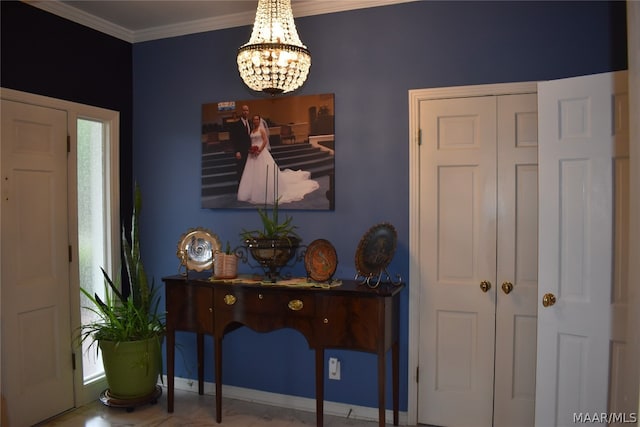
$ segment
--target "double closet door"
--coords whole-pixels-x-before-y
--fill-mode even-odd
[[[427,100],[420,102],[420,129],[423,137],[420,152],[420,260],[422,275],[421,280],[418,403],[418,422],[449,427],[466,425],[523,426],[533,425],[536,370],[538,237],[537,97],[535,93]]]

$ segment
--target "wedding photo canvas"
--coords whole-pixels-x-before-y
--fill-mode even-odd
[[[202,155],[201,204],[204,208],[254,208],[274,204],[276,199],[281,209],[334,210],[335,127],[334,94],[311,95],[243,100],[223,100],[202,105],[202,129],[201,133]]]

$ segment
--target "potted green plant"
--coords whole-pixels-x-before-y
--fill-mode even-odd
[[[248,230],[243,229],[241,235],[245,245],[252,256],[263,268],[268,278],[275,281],[279,275],[281,268],[288,264],[295,254],[302,241],[296,231],[297,227],[292,223],[293,218],[287,215],[281,222],[279,214],[279,199],[276,197],[270,212],[267,207],[256,209],[259,215],[262,223],[262,229]]]
[[[127,239],[124,227],[122,235],[122,248],[125,267],[131,290],[126,297],[120,288],[118,279],[114,282],[103,268],[105,295],[104,299],[81,287],[81,291],[93,305],[84,308],[96,314],[96,320],[81,326],[80,341],[90,340],[90,347],[97,343],[101,351],[108,387],[108,396],[119,401],[140,400],[157,393],[157,382],[162,370],[161,344],[165,334],[164,314],[159,311],[159,297],[153,283],[149,284],[140,255],[139,226],[139,218],[141,206],[141,193],[137,184],[135,188],[130,240]]]

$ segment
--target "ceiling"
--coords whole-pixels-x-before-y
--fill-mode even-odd
[[[22,0],[34,6],[73,21],[95,29],[132,43],[253,24],[257,0],[215,0],[211,1],[193,0]],[[407,2],[411,0],[291,0],[294,17],[306,16]]]

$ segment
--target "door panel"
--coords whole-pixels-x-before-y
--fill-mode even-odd
[[[540,137],[540,186],[545,189],[540,198],[539,270],[540,284],[538,299],[538,337],[535,425],[544,426],[575,425],[574,414],[587,413],[606,413],[609,378],[609,363],[611,320],[613,216],[613,189],[614,123],[618,123],[619,115],[613,107],[616,80],[626,80],[626,73],[608,73],[539,83]],[[555,294],[556,304],[545,308],[540,302],[546,293]]]
[[[537,150],[538,143],[537,122],[537,94],[502,95],[497,98],[498,118],[498,151],[497,258],[497,283],[496,328],[494,419],[493,426],[520,427],[533,425],[534,413],[535,383],[537,273],[538,183]],[[502,288],[505,281],[513,286],[508,295]]]
[[[67,117],[64,111],[2,100],[2,216],[2,380],[2,393],[7,403],[7,413],[10,425],[30,425],[73,407],[73,377],[71,355],[67,205]]]
[[[426,275],[421,292],[420,367],[418,422],[437,425],[489,425],[492,417],[492,391],[493,385],[495,286],[483,294],[479,282],[488,281],[495,284],[495,217],[488,217],[484,212],[495,211],[496,197],[496,114],[495,99],[491,97],[478,97],[467,100],[450,99],[423,101],[420,106],[420,126],[426,139],[420,153],[421,171],[420,176],[421,196],[420,200],[421,226],[420,240],[424,249],[420,259]]]
[[[477,186],[479,172],[476,166],[445,166],[438,169],[438,200],[437,204],[439,223],[437,240],[438,244],[438,264],[436,269],[439,282],[453,285],[457,282],[462,282],[467,285],[473,284],[474,279],[475,263],[474,239],[468,237],[474,235],[474,224],[476,224],[477,211],[474,207],[474,196],[479,190]]]

